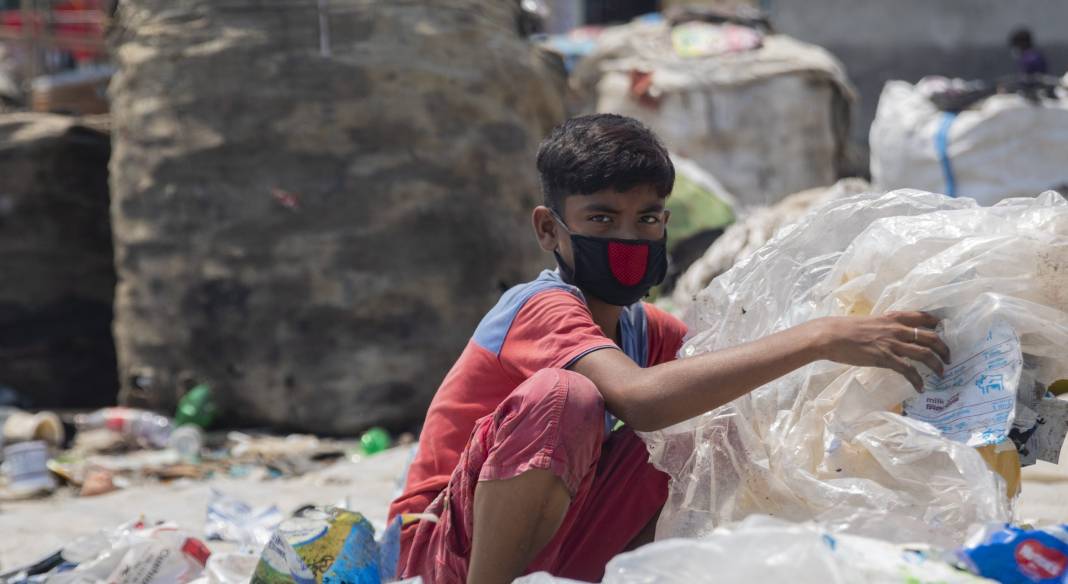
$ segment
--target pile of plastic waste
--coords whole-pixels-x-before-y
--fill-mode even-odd
[[[209,520],[205,530],[209,539],[226,539],[242,544],[238,550],[213,553],[203,541],[173,523],[148,524],[144,519],[75,540],[56,553],[33,564],[0,574],[0,582],[7,584],[184,584],[243,584],[251,582],[261,584],[374,584],[395,581],[396,553],[399,542],[399,522],[376,540],[374,527],[362,514],[333,506],[304,508],[283,521],[276,509],[258,510],[243,507],[238,500],[219,495],[209,508]]]
[[[754,516],[730,528],[719,528],[701,539],[671,539],[654,543],[613,559],[607,566],[603,584],[746,584],[754,582],[789,582],[793,584],[966,584],[984,582],[1061,584],[1068,576],[1068,525],[1035,530],[992,524],[975,531],[967,545],[951,550],[922,545],[897,544],[866,537],[835,533],[815,523],[794,524],[761,516]],[[577,581],[537,573],[518,580],[516,584],[577,584]]]
[[[972,525],[1007,522],[1021,464],[1041,458],[1056,462],[1065,431],[1066,402],[1055,400],[1045,390],[1068,374],[1068,204],[1055,192],[981,208],[975,201],[916,191],[898,191],[883,195],[862,195],[831,202],[792,225],[699,293],[686,318],[691,333],[681,355],[690,357],[740,344],[822,316],[882,314],[899,310],[924,310],[943,318],[940,332],[954,355],[943,380],[927,372],[925,393],[918,395],[904,378],[889,371],[816,362],[712,412],[645,437],[654,463],[672,476],[669,499],[658,523],[657,537],[698,537],[757,513],[797,522],[816,521],[840,531],[901,543],[926,542],[950,549],[960,544]]]
[[[871,191],[870,185],[861,178],[845,178],[831,186],[808,189],[788,196],[774,205],[749,209],[717,239],[703,250],[699,256],[685,266],[672,293],[670,308],[683,309],[691,304],[695,296],[705,288],[712,280],[728,270],[736,263],[752,254],[770,240],[778,230],[797,221],[812,209],[823,205],[830,201]],[[675,215],[673,211],[672,217],[673,237]],[[677,196],[673,193],[670,200]]]
[[[111,407],[69,416],[67,421],[50,411],[28,412],[12,407],[0,407],[0,500],[47,496],[62,487],[69,487],[81,496],[98,496],[140,484],[187,479],[199,480],[220,476],[266,479],[299,476],[328,466],[339,460],[373,455],[390,447],[394,440],[386,430],[377,427],[369,429],[356,440],[333,440],[298,434],[283,436],[242,432],[210,431],[219,413],[209,385],[199,384],[184,395],[173,417],[135,408]]]

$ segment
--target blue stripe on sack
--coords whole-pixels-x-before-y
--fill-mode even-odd
[[[954,112],[945,112],[935,137],[935,149],[941,166],[945,181],[946,187],[946,194],[951,197],[957,197],[957,188],[956,181],[948,151],[949,139],[949,131],[958,114]]]

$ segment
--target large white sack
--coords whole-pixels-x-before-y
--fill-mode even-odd
[[[902,188],[912,188],[974,198],[982,204],[989,205],[1005,198],[1031,195],[1049,189],[1058,189],[1068,184],[1068,97],[1033,102],[1017,94],[992,95],[958,114],[939,111],[919,86],[902,81],[890,81],[883,89],[870,133],[871,169],[874,187],[884,191]]]
[[[827,51],[784,35],[765,35],[760,48],[705,57],[681,57],[673,49],[669,24],[638,22],[608,29],[599,37],[596,50],[579,64],[571,81],[579,93],[590,100],[595,111],[617,113],[637,118],[654,130],[673,153],[692,159],[718,178],[737,199],[741,208],[771,204],[794,192],[834,183],[842,167],[855,93],[840,63]],[[632,73],[649,74],[649,94],[656,103],[643,102],[631,93]]]

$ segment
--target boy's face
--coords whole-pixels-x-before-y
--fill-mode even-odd
[[[576,195],[565,197],[560,214],[568,229],[575,234],[602,238],[658,240],[663,239],[670,213],[665,208],[665,202],[651,185],[640,185],[624,192],[605,190],[588,195]],[[549,252],[556,250],[569,265],[574,266],[574,258],[569,235],[561,226],[547,207],[539,206],[533,212],[533,225],[542,249]]]

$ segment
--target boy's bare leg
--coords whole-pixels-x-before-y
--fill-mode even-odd
[[[511,479],[479,482],[475,489],[472,545],[467,584],[508,584],[521,575],[536,556],[550,541],[564,520],[571,499],[563,481],[548,470],[535,469]]]

